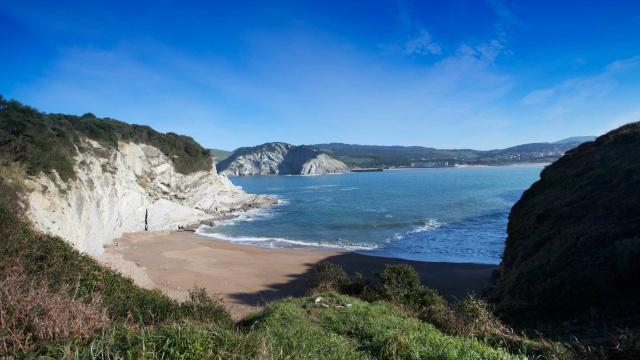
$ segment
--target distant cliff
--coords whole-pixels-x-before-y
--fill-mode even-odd
[[[631,123],[567,152],[564,156],[542,171],[540,180],[531,186],[513,207],[509,217],[506,245],[501,266],[501,276],[491,296],[501,313],[516,320],[528,321],[546,319],[563,320],[594,317],[619,317],[640,314],[640,217],[640,123]]]
[[[111,119],[99,119],[90,114],[81,117],[57,114],[46,114],[14,101],[7,101],[0,97],[0,180],[2,201],[6,202],[8,192],[15,192],[15,208],[21,210],[39,231],[62,237],[79,250],[91,254],[101,254],[104,245],[126,232],[177,229],[177,225],[189,225],[230,211],[270,205],[278,201],[267,196],[248,194],[232,184],[224,175],[219,176],[211,163],[211,154],[190,138],[173,134],[161,134],[146,126],[131,125]]]
[[[295,146],[285,143],[275,142],[248,148],[241,148],[235,151],[231,156],[217,164],[219,172],[230,176],[267,175],[279,174],[284,175],[311,175],[349,172],[349,168],[342,162],[307,146]]]

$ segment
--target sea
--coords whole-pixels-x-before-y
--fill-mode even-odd
[[[202,226],[196,232],[200,234],[235,243],[262,247],[277,248],[328,250],[348,250],[370,255],[434,262],[497,264],[501,261],[510,209],[519,199],[524,191],[539,179],[543,166],[505,166],[501,167],[464,167],[353,173],[313,176],[259,176],[230,178],[233,183],[252,193],[266,194],[279,199],[278,204],[268,208],[235,213],[235,218],[216,222],[213,226]]]

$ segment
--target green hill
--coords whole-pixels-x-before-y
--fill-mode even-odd
[[[437,162],[447,161],[451,164],[488,165],[502,165],[532,162],[551,162],[557,160],[562,154],[584,142],[586,138],[567,139],[561,143],[539,143],[525,144],[503,149],[483,151],[468,149],[439,149],[417,146],[387,146],[334,143],[309,145],[327,153],[342,161],[350,167],[373,167],[396,166],[408,166],[413,162],[422,162],[426,161]]]
[[[0,159],[4,161],[19,162],[27,165],[27,172],[32,175],[42,171],[47,173],[55,169],[64,181],[75,177],[73,158],[83,147],[79,136],[83,135],[88,138],[100,142],[106,146],[118,147],[118,141],[130,141],[155,146],[172,160],[177,171],[184,174],[211,169],[211,154],[191,138],[173,133],[161,134],[148,126],[132,125],[108,118],[100,119],[89,113],[80,116],[59,114],[47,114],[13,100],[6,100],[0,94]]]
[[[211,155],[215,162],[218,162],[224,160],[233,154],[233,152],[231,151],[222,150],[214,149],[207,149],[210,151]]]
[[[501,313],[515,320],[530,321],[534,319],[560,321],[579,318],[585,320],[616,318],[640,314],[640,217],[640,123],[631,123],[572,150],[542,171],[540,180],[531,186],[513,207],[509,217],[506,245],[501,266],[502,273],[492,297]]]

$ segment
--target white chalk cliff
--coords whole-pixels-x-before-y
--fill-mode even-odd
[[[306,146],[294,146],[289,144],[276,142],[277,143],[268,143],[250,148],[242,148],[235,151],[233,155],[218,163],[219,173],[231,176],[272,175],[278,174],[285,175],[313,175],[350,172],[349,168],[342,162],[327,155],[319,153],[313,148]]]
[[[158,149],[150,145],[120,142],[117,149],[101,145],[97,142],[82,138],[83,150],[77,152],[75,168],[78,178],[66,182],[43,175],[25,180],[28,192],[25,198],[27,216],[38,230],[58,236],[72,243],[75,248],[91,255],[97,255],[103,252],[103,245],[112,243],[113,239],[121,237],[123,233],[147,230],[156,231],[176,229],[178,225],[188,225],[212,218],[217,215],[237,210],[263,207],[278,202],[264,195],[249,194],[231,183],[225,175],[218,175],[215,169],[184,175],[176,172],[169,158]]]

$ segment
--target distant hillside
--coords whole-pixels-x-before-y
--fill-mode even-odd
[[[252,147],[239,148],[228,158],[218,163],[217,168],[219,173],[231,176],[268,175],[304,175],[338,173],[349,172],[349,168],[343,163],[308,146],[296,146],[284,143],[268,143]]]
[[[570,138],[557,143],[539,143],[525,144],[503,149],[483,151],[468,149],[439,149],[417,146],[384,146],[335,143],[309,145],[327,153],[342,161],[350,167],[373,167],[396,166],[409,166],[411,162],[430,161],[447,161],[451,164],[502,165],[530,162],[553,162],[569,150],[577,146],[582,142],[581,138],[575,141],[568,141],[574,138]]]
[[[223,160],[227,158],[233,154],[233,152],[232,151],[228,151],[215,149],[207,149],[210,151],[212,158],[214,162],[218,162]]]
[[[555,144],[561,144],[565,143],[578,142],[580,143],[589,141],[593,141],[598,137],[594,136],[577,136],[575,137],[571,137],[554,142],[552,143]]]
[[[619,317],[640,314],[640,187],[640,123],[631,123],[574,149],[542,171],[540,180],[531,186],[513,207],[509,217],[506,245],[501,266],[502,273],[492,297],[501,313],[518,321],[551,319],[559,321],[580,317]]]

